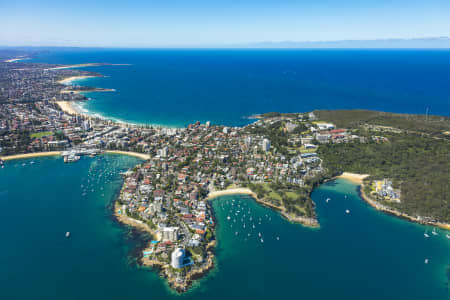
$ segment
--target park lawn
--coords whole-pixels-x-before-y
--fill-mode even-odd
[[[47,131],[49,132],[41,132],[31,133],[30,136],[32,138],[41,138],[45,136],[49,136],[53,135],[53,132]]]

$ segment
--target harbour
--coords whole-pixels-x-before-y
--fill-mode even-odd
[[[216,265],[210,275],[198,282],[183,298],[190,299],[224,299],[257,296],[262,299],[274,299],[282,288],[284,295],[296,296],[301,286],[302,296],[325,300],[336,296],[359,300],[362,294],[367,299],[393,298],[422,299],[448,299],[446,269],[449,262],[450,242],[444,230],[436,229],[437,236],[432,234],[432,228],[412,223],[383,214],[368,206],[358,195],[357,186],[345,180],[327,182],[311,194],[315,202],[321,227],[315,230],[290,223],[271,210],[260,206],[250,196],[228,195],[215,198],[212,203],[217,225]],[[145,254],[134,252],[142,241],[142,233],[130,234],[131,230],[114,221],[110,204],[116,197],[121,185],[121,174],[139,161],[132,157],[106,154],[94,157],[88,156],[74,164],[62,164],[60,157],[45,157],[30,159],[5,161],[6,169],[0,169],[0,198],[2,209],[0,221],[5,245],[0,260],[4,269],[1,279],[5,299],[30,299],[37,293],[48,299],[95,299],[99,297],[141,299],[151,290],[152,297],[163,299],[179,299],[156,273],[136,264],[134,258]],[[19,289],[24,274],[30,277],[28,289]],[[44,178],[38,176],[44,169],[51,169],[50,177]],[[28,244],[40,240],[31,254]],[[70,276],[62,278],[58,275],[62,269]],[[425,239],[423,234],[427,229],[430,237]],[[71,231],[70,238],[64,236],[65,231]],[[350,281],[352,286],[344,291],[341,286],[349,286]],[[268,276],[269,269],[271,274],[283,274],[279,276]],[[38,189],[40,193],[29,196]],[[111,284],[120,288],[111,289]]]

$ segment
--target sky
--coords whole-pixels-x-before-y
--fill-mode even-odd
[[[392,38],[415,38],[445,36],[450,36],[450,0],[250,0],[53,0],[0,0],[0,45],[15,46],[27,45],[38,46],[135,47],[217,47],[231,45],[242,45],[259,42],[296,41],[366,40]]]

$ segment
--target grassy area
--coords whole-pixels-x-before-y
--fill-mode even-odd
[[[364,125],[384,126],[409,131],[422,132],[434,136],[448,138],[448,135],[444,134],[444,132],[450,131],[450,117],[442,116],[403,114],[364,110],[319,110],[314,112],[319,119],[336,124],[337,127],[346,128],[358,128]]]
[[[49,136],[53,135],[53,132],[47,131],[49,132],[41,132],[31,133],[30,136],[32,138],[41,138],[45,136]]]
[[[280,207],[286,209],[287,212],[296,216],[312,216],[314,212],[311,199],[308,196],[308,192],[302,189],[289,187],[266,182],[261,184],[250,184],[250,188],[256,192],[258,196],[258,198],[267,201],[272,204]]]

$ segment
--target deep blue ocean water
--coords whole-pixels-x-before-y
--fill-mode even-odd
[[[310,229],[286,221],[276,213],[257,204],[249,197],[231,196],[216,198],[213,203],[218,225],[217,232],[218,241],[216,267],[207,277],[198,282],[192,290],[180,296],[173,293],[156,273],[134,265],[131,254],[137,243],[128,230],[113,220],[108,206],[115,198],[122,181],[119,173],[135,165],[139,160],[130,157],[106,155],[93,158],[84,157],[75,164],[64,164],[61,158],[36,158],[31,165],[31,159],[6,162],[5,168],[0,169],[0,232],[2,239],[0,250],[0,295],[2,300],[119,299],[193,299],[197,300],[248,299],[368,299],[449,300],[445,268],[450,262],[450,240],[445,237],[445,232],[438,230],[439,234],[426,239],[423,234],[428,228],[389,216],[374,210],[359,198],[356,185],[344,180],[339,180],[325,184],[315,190],[312,197],[316,204],[321,229]],[[65,236],[66,230],[72,233],[68,240]],[[423,263],[426,257],[430,263]]]
[[[108,77],[82,80],[78,84],[117,89],[111,93],[88,93],[93,100],[83,104],[84,108],[95,114],[128,122],[177,126],[184,126],[197,120],[232,126],[250,123],[247,117],[253,114],[273,111],[288,112],[302,112],[317,109],[347,109],[360,108],[405,113],[425,113],[428,106],[430,114],[450,116],[450,50],[168,50],[118,49],[72,49],[68,50],[56,50],[36,56],[32,61],[39,62],[70,64],[92,62],[119,63],[133,64],[129,66],[113,66],[91,67],[85,69],[102,73]]]

